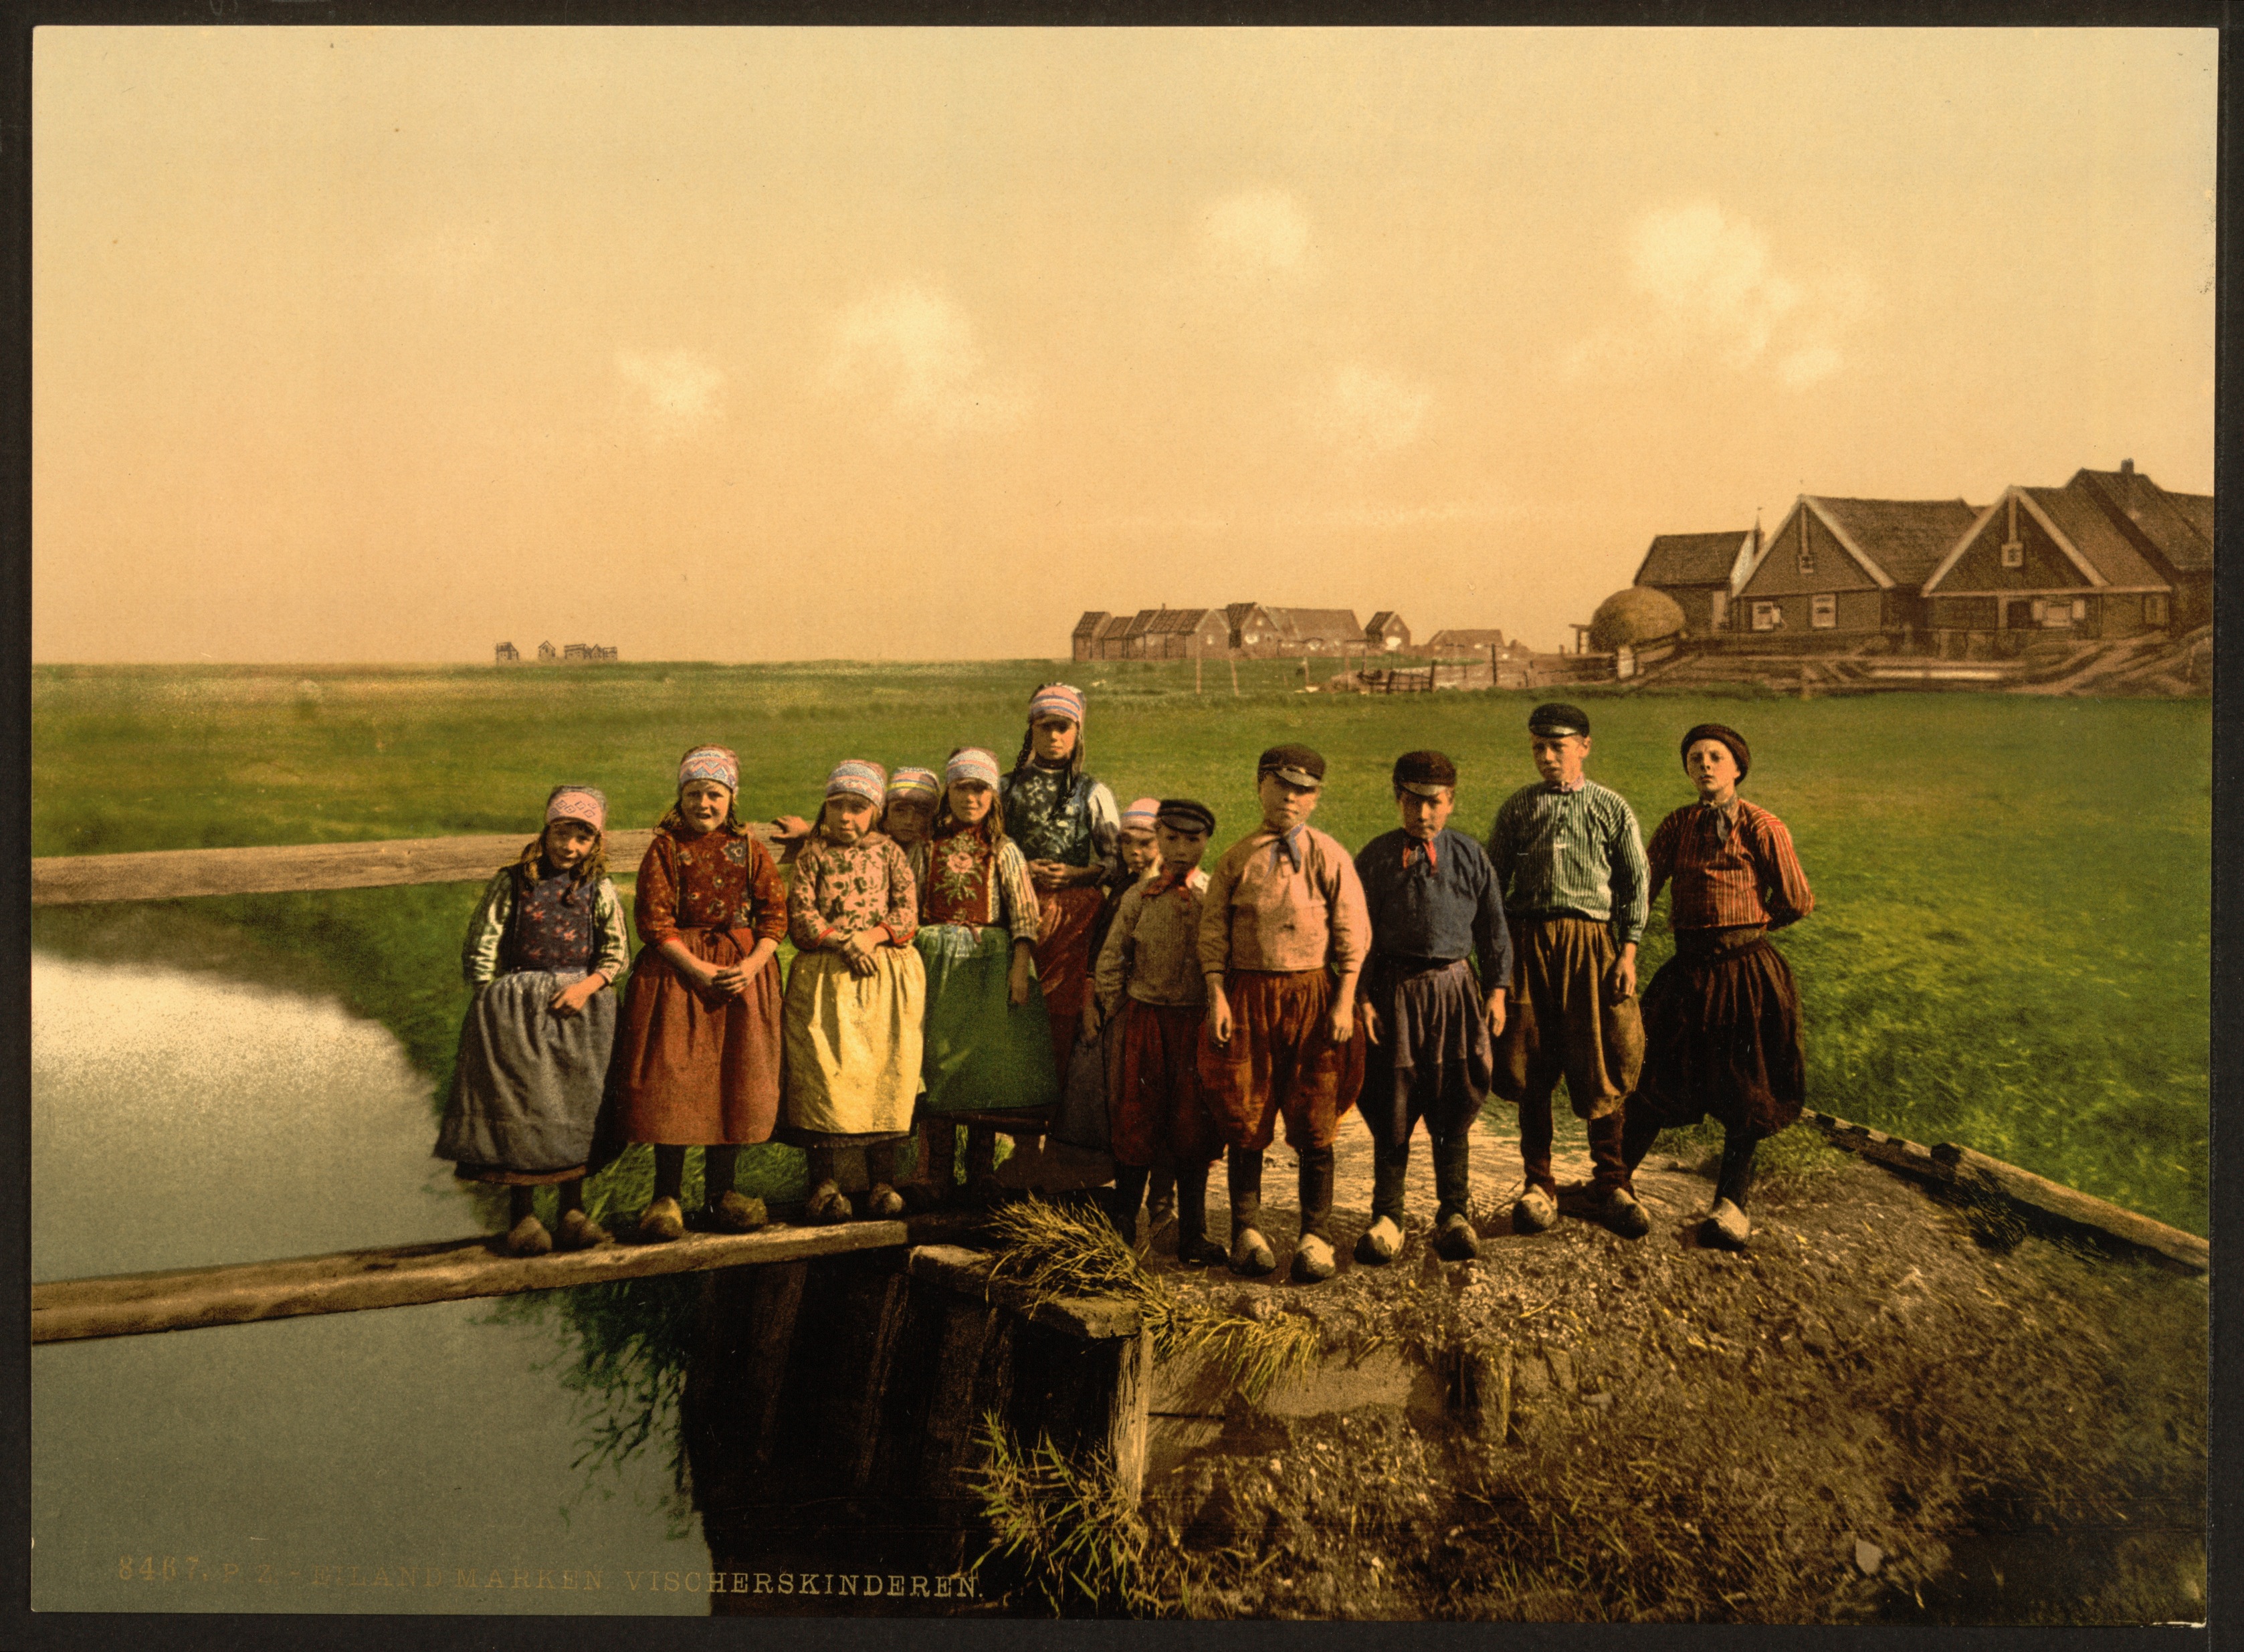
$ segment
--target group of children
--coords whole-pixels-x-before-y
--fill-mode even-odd
[[[554,789],[542,835],[491,880],[470,928],[463,960],[476,994],[437,1148],[464,1176],[510,1186],[515,1254],[610,1242],[583,1208],[582,1181],[635,1142],[654,1147],[655,1193],[636,1223],[642,1242],[678,1238],[686,1148],[702,1146],[706,1225],[741,1233],[768,1218],[733,1186],[740,1148],[777,1139],[808,1154],[810,1221],[847,1220],[836,1154],[865,1152],[864,1214],[889,1217],[956,1188],[956,1116],[1050,1114],[1073,1061],[1095,1060],[1117,1175],[1107,1209],[1127,1236],[1149,1197],[1157,1224],[1173,1192],[1179,1260],[1261,1276],[1278,1265],[1260,1220],[1263,1160],[1281,1123],[1298,1160],[1300,1226],[1290,1274],[1304,1283],[1333,1275],[1334,1145],[1340,1120],[1360,1100],[1375,1146],[1372,1220],[1354,1254],[1378,1264],[1400,1253],[1410,1138],[1423,1120],[1433,1150],[1437,1254],[1472,1256],[1467,1134],[1492,1091],[1517,1106],[1525,1184],[1513,1231],[1538,1232],[1556,1220],[1551,1100],[1560,1078],[1589,1128],[1599,1217],[1627,1237],[1648,1229],[1630,1176],[1660,1129],[1713,1114],[1728,1131],[1708,1242],[1740,1245],[1754,1144],[1798,1115],[1803,1093],[1796,992],[1766,932],[1807,914],[1813,902],[1782,823],[1735,796],[1751,755],[1734,729],[1701,724],[1681,744],[1699,801],[1662,821],[1647,855],[1628,803],[1585,776],[1590,721],[1577,707],[1545,704],[1530,717],[1531,753],[1542,778],[1504,803],[1485,845],[1450,828],[1458,772],[1440,751],[1405,753],[1391,774],[1399,824],[1353,855],[1308,822],[1323,789],[1324,759],[1303,745],[1274,746],[1257,760],[1258,824],[1202,869],[1216,816],[1196,799],[1139,799],[1125,812],[1087,768],[1081,692],[1051,683],[1038,689],[1012,767],[982,748],[956,748],[938,772],[847,761],[832,770],[815,823],[782,819],[775,834],[792,876],[739,818],[734,755],[714,745],[689,750],[637,879],[639,954],[620,1012],[609,986],[626,961],[620,903],[605,871],[605,798],[581,784]],[[1650,901],[1672,881],[1677,953],[1636,1003],[1635,957]],[[1207,1234],[1207,1178],[1227,1159],[1231,1242]],[[916,1183],[898,1188],[896,1147],[917,1130],[924,1152]],[[545,1229],[531,1201],[540,1184],[559,1183],[558,1229]],[[970,1134],[969,1185],[987,1184],[990,1136]],[[783,934],[797,951],[783,991],[774,959]]]

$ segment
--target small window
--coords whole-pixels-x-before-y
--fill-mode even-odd
[[[1756,601],[1752,607],[1752,628],[1757,632],[1774,630],[1781,627],[1783,614],[1781,604],[1771,601]]]
[[[1815,559],[1814,550],[1808,541],[1804,531],[1796,554],[1797,571],[1802,574],[1813,574],[1815,571]]]
[[[2145,624],[2153,626],[2163,626],[2168,622],[2168,604],[2166,596],[2162,593],[2146,595],[2143,600],[2143,615]]]
[[[1834,628],[1836,621],[1836,599],[1835,592],[1811,596],[1811,627],[1815,628]]]
[[[2001,565],[2007,569],[2016,569],[2023,566],[2023,543],[2017,540],[2011,540],[2003,544],[2001,547]]]
[[[1728,592],[1719,590],[1712,593],[1711,605],[1711,628],[1717,630],[1724,628],[1727,623]]]
[[[2071,602],[2071,618],[2075,621],[2085,620],[2087,613],[2087,600],[2084,598],[2075,598]]]

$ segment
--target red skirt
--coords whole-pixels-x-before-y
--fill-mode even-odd
[[[1204,1006],[1153,1005],[1130,999],[1123,1012],[1111,1109],[1111,1152],[1118,1165],[1147,1168],[1159,1164],[1201,1165],[1212,1162],[1222,1152],[1222,1139],[1203,1100],[1198,1067],[1199,1046],[1205,1019]]]
[[[1338,1121],[1355,1102],[1364,1074],[1366,1040],[1362,1018],[1356,1016],[1348,1044],[1337,1046],[1329,1034],[1334,980],[1326,969],[1290,972],[1234,970],[1226,976],[1226,992],[1233,1012],[1234,1031],[1227,1046],[1216,1046],[1203,1020],[1200,1045],[1200,1076],[1207,1109],[1226,1143],[1234,1148],[1259,1151],[1271,1145],[1279,1117],[1285,1121],[1287,1142],[1295,1148],[1328,1148],[1335,1141]]]
[[[1091,931],[1102,907],[1103,894],[1097,885],[1080,885],[1058,890],[1039,890],[1040,932],[1035,952],[1036,969],[1050,1023],[1057,1073],[1066,1073],[1077,1037],[1079,1021],[1092,992]]]
[[[779,1114],[782,1042],[782,995],[776,958],[767,960],[739,998],[706,995],[686,981],[660,951],[651,945],[639,952],[631,977],[612,1083],[615,1134],[621,1142],[668,1145],[750,1145],[769,1141]],[[698,959],[720,967],[739,962],[754,938],[747,932],[686,929],[677,934]]]

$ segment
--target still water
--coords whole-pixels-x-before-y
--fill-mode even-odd
[[[696,1520],[670,1506],[666,1469],[645,1452],[619,1475],[571,1467],[586,1430],[558,1374],[560,1342],[544,1328],[491,1324],[489,1303],[454,1303],[46,1346],[32,1350],[32,1606],[38,1610],[703,1613],[707,1598],[679,1587],[709,1559]],[[477,1229],[474,1205],[428,1151],[435,1135],[427,1086],[387,1031],[323,1000],[170,971],[34,956],[32,975],[32,1273],[35,1280],[220,1263],[454,1237]]]

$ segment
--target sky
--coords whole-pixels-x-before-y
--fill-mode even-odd
[[[1080,612],[1242,602],[1396,610],[1415,632],[1490,626],[1548,649],[1632,574],[1653,534],[1774,526],[1798,493],[1972,501],[2129,459],[2168,488],[2213,491],[2216,38],[2211,30],[801,30],[40,28],[33,76],[33,655],[36,661],[488,661],[495,642],[604,642],[629,660],[1061,657]]]

